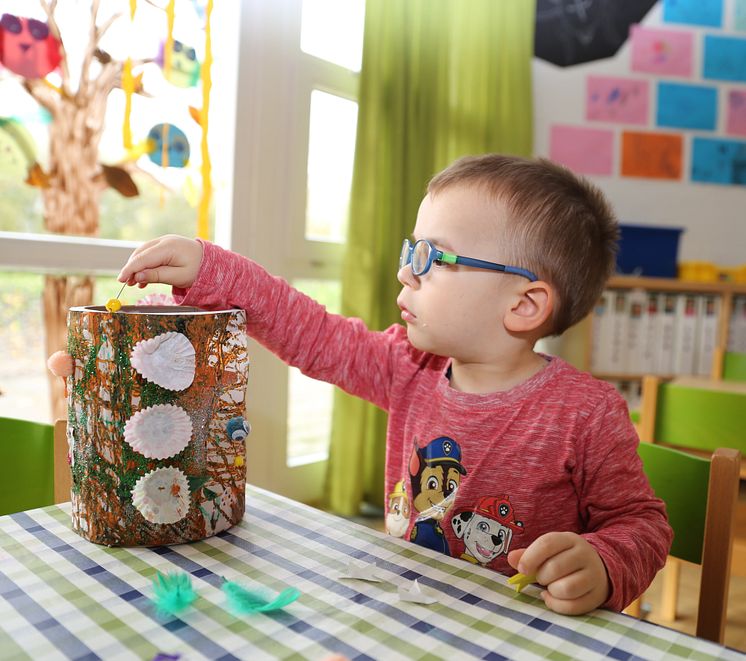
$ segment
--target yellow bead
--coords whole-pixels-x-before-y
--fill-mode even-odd
[[[122,305],[119,299],[109,299],[105,306],[109,312],[116,312],[121,309]]]
[[[234,465],[238,467],[240,467],[244,465],[244,457],[242,456],[236,456],[234,460]]]

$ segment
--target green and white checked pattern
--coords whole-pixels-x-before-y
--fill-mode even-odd
[[[502,575],[385,535],[250,486],[243,523],[215,537],[191,544],[151,548],[107,548],[88,542],[71,531],[69,504],[0,517],[0,659],[155,659],[159,654],[188,659],[323,659],[334,651],[355,659],[409,660],[414,659],[580,659],[745,658],[737,652],[675,631],[602,610],[584,617],[566,617],[546,610],[533,585],[518,596]],[[289,586],[300,590],[301,598],[282,611],[238,617],[229,612],[220,587],[224,579],[235,580],[270,597]],[[151,602],[154,572],[189,571],[200,598],[178,617],[160,617]],[[383,583],[339,579],[351,558],[377,564]],[[398,587],[416,579],[439,600],[428,606],[398,600]]]

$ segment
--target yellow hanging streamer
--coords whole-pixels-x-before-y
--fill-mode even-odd
[[[131,126],[132,97],[135,86],[135,82],[132,73],[132,60],[128,57],[124,63],[122,74],[122,88],[125,95],[125,106],[123,124],[123,145],[126,150],[131,150],[133,146]],[[130,14],[131,20],[133,22],[137,6],[137,0],[130,0]]]
[[[208,0],[206,8],[205,41],[205,47],[204,62],[201,69],[202,91],[203,99],[201,113],[202,136],[201,143],[201,156],[202,194],[198,208],[197,229],[197,237],[204,239],[209,239],[209,211],[212,192],[211,177],[211,163],[208,145],[208,127],[209,105],[211,86],[211,68],[213,60],[211,46],[211,14],[213,7],[213,0]]]
[[[175,0],[169,0],[166,10],[167,18],[167,37],[164,49],[164,62],[163,66],[164,70],[164,77],[168,79],[171,72],[173,47],[174,43],[173,31],[174,27],[175,9]]]
[[[131,150],[133,146],[131,126],[132,97],[134,89],[134,79],[132,75],[132,59],[128,57],[124,63],[122,74],[122,86],[125,96],[125,105],[123,125],[123,143],[125,150]]]

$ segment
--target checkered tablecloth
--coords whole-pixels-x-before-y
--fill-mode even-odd
[[[261,490],[249,488],[243,523],[206,541],[169,547],[143,548],[106,548],[86,541],[71,531],[69,505],[54,506],[0,517],[0,659],[154,659],[160,654],[182,659],[323,659],[336,651],[352,659],[489,659],[692,658],[745,658],[732,650],[622,615],[601,611],[582,617],[563,617],[544,608],[534,585],[518,596],[501,575],[402,541]],[[272,597],[288,586],[299,589],[302,597],[281,611],[238,617],[230,612],[220,587],[225,578]],[[156,572],[190,572],[199,599],[178,617],[159,616],[152,601],[152,578]],[[339,579],[352,557],[376,565],[385,581],[378,583]],[[430,606],[400,601],[397,588],[416,579],[438,600]]]

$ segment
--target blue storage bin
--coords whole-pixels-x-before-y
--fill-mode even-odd
[[[617,256],[617,273],[627,275],[634,275],[673,278],[677,277],[677,262],[679,239],[684,228],[620,224],[620,231],[619,250]]]

